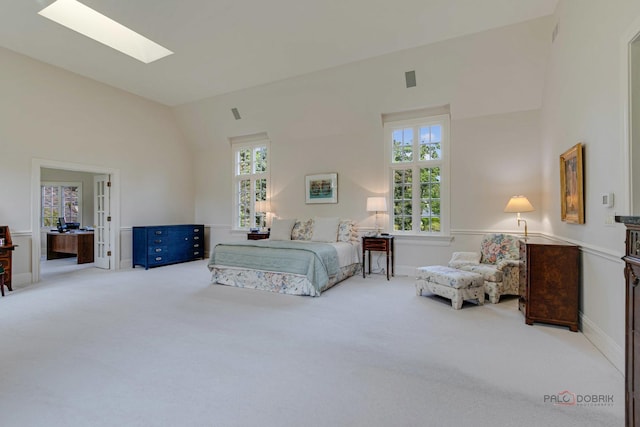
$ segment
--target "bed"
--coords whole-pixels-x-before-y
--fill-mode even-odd
[[[317,296],[341,281],[358,273],[361,266],[359,257],[360,246],[353,222],[347,220],[339,221],[333,219],[328,226],[323,227],[325,220],[317,218],[305,221],[287,220],[283,225],[275,219],[270,238],[265,240],[250,240],[241,242],[221,243],[215,246],[209,260],[208,267],[212,274],[212,283],[224,285],[257,289],[286,294]],[[336,231],[332,232],[334,222]]]

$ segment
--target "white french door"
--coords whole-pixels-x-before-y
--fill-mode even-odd
[[[94,252],[95,266],[99,268],[110,269],[111,251],[111,221],[110,198],[110,175],[94,175],[94,218],[95,225],[94,236]]]

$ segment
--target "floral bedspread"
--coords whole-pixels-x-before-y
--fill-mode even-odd
[[[318,295],[325,288],[331,277],[336,275],[339,271],[337,252],[335,248],[328,244],[299,241],[279,241],[260,240],[219,244],[213,250],[208,265],[209,269],[213,272],[218,267],[227,267],[251,269],[265,272],[288,273],[306,278],[313,286]]]

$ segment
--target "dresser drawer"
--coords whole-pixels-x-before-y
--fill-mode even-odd
[[[149,237],[150,240],[154,237],[165,237],[169,235],[170,229],[169,227],[153,227],[147,229],[147,234]]]
[[[377,251],[386,251],[388,247],[389,243],[388,239],[365,239],[363,243],[364,249],[368,250]]]
[[[148,238],[148,244],[151,246],[155,246],[159,245],[168,244],[169,240],[168,236],[159,236],[149,235]]]
[[[170,250],[168,246],[149,246],[148,249],[148,255],[156,255],[167,254]]]
[[[163,265],[169,262],[170,262],[169,259],[168,254],[160,254],[152,255],[150,254],[147,259],[148,265],[150,266]]]

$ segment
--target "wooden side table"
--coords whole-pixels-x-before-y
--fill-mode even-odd
[[[250,240],[257,240],[268,239],[270,235],[270,232],[249,232],[247,235],[247,239]]]
[[[362,263],[363,279],[365,276],[365,255],[366,251],[369,251],[368,255],[369,269],[369,274],[371,274],[371,252],[374,251],[386,252],[386,266],[387,280],[390,280],[390,270],[391,272],[391,276],[394,276],[394,236],[362,236]],[[391,263],[391,270],[389,267]]]

